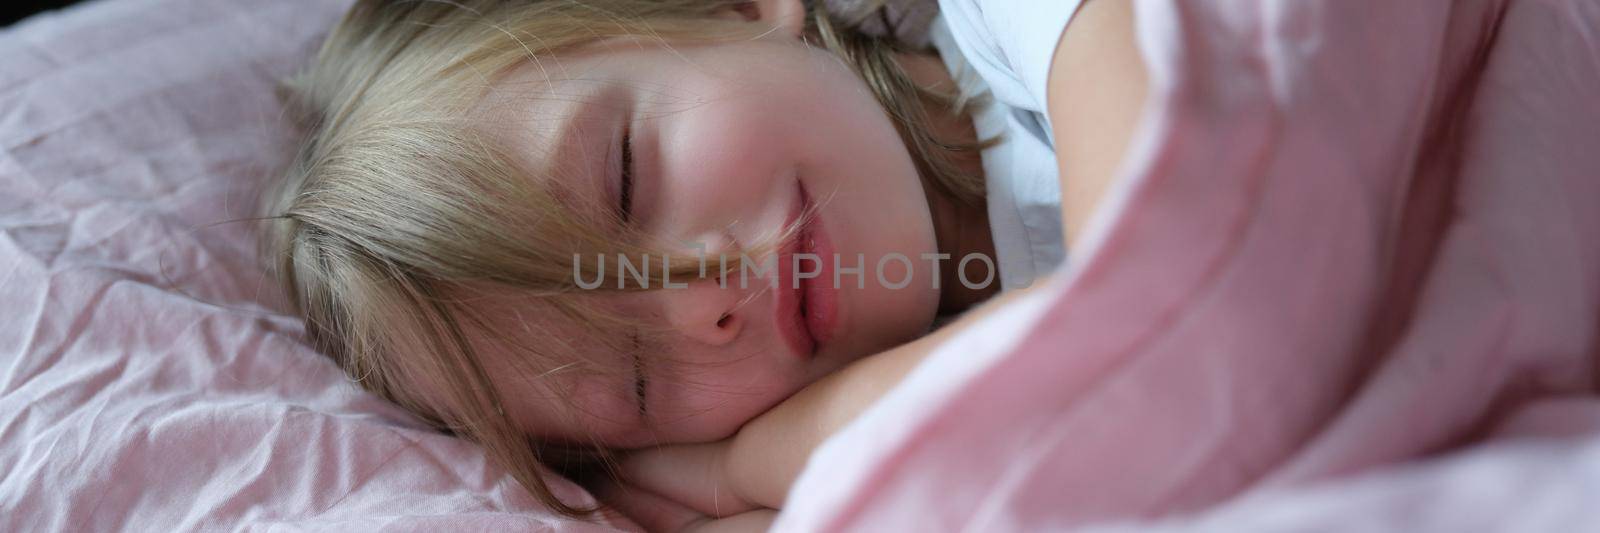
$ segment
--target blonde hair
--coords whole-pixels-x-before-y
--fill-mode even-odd
[[[360,1],[331,32],[311,67],[286,83],[286,97],[308,132],[286,179],[263,198],[265,213],[274,219],[263,235],[264,256],[305,321],[308,337],[363,387],[410,410],[440,428],[479,442],[489,456],[543,503],[561,513],[578,517],[595,511],[561,502],[543,479],[539,466],[565,470],[558,448],[533,443],[514,426],[466,337],[470,327],[492,330],[486,318],[452,296],[472,285],[490,285],[537,296],[599,335],[603,323],[619,319],[595,312],[574,296],[572,256],[576,253],[648,253],[647,243],[633,235],[619,235],[567,206],[546,180],[529,180],[504,151],[475,132],[469,116],[497,74],[594,40],[614,36],[707,40],[741,39],[755,34],[750,24],[716,20],[712,14],[742,2],[724,0]],[[982,203],[981,179],[961,172],[953,162],[957,153],[979,148],[935,139],[922,103],[933,102],[960,115],[965,101],[915,86],[893,61],[896,43],[855,33],[820,13],[810,14],[807,31],[859,73],[884,106],[928,184],[966,202]],[[534,362],[557,368],[570,349],[536,349],[510,335],[495,335]],[[449,385],[435,405],[412,392],[427,376]],[[697,271],[690,265],[674,265],[674,275]]]

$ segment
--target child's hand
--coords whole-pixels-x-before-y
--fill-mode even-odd
[[[666,446],[632,453],[623,457],[620,463],[622,477],[628,482],[648,491],[666,498],[706,516],[715,517],[726,517],[761,508],[737,488],[727,460],[735,438],[712,443]]]
[[[733,438],[706,444],[672,445],[629,453],[620,460],[622,478],[643,490],[665,498],[707,517],[727,517],[760,509],[780,509],[812,453],[818,446],[901,380],[924,355],[969,318],[964,318],[946,329],[888,351],[861,360],[810,385],[778,405],[745,424]],[[994,301],[1006,301],[1026,291],[1012,291],[1012,296],[1002,296]],[[982,311],[969,312],[969,317]]]
[[[756,509],[780,509],[791,485],[795,482],[813,450],[847,418],[834,414],[839,400],[859,395],[843,394],[837,385],[841,380],[831,377],[813,384],[774,408],[747,423],[731,438],[711,443],[664,446],[635,452],[623,456],[619,463],[622,477],[629,482],[708,516],[726,517]]]
[[[711,516],[640,488],[618,483],[610,479],[601,479],[590,484],[591,493],[611,508],[606,512],[618,512],[632,520],[647,532],[691,533],[738,532],[757,532],[769,530],[777,512],[769,509],[755,509],[724,517]]]

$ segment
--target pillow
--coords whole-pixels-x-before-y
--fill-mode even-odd
[[[254,211],[259,186],[276,178],[295,146],[275,91],[277,81],[305,63],[349,2],[309,0],[126,0],[97,2],[29,19],[0,34],[0,458],[0,530],[395,529],[604,531],[628,524],[584,523],[550,513],[469,442],[437,433],[406,413],[354,386],[330,360],[301,342],[302,329],[255,258]],[[593,502],[577,486],[557,479],[556,492],[576,504]]]

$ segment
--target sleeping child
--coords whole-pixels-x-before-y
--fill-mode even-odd
[[[871,1],[833,9],[803,0],[360,0],[332,32],[312,65],[285,86],[307,132],[292,169],[264,203],[274,220],[264,240],[276,274],[305,320],[309,337],[360,385],[451,433],[473,440],[545,505],[576,517],[597,511],[554,498],[545,478],[553,471],[582,480],[607,505],[652,530],[760,530],[770,523],[811,450],[883,394],[951,333],[1029,290],[1057,270],[1115,171],[1145,98],[1144,71],[1133,42],[1128,0]]]

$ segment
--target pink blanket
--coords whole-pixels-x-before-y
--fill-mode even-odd
[[[1150,111],[1121,179],[1063,280],[957,340],[814,457],[777,526],[785,530],[1032,530],[1099,523],[1107,531],[1375,529],[1555,528],[1600,521],[1600,402],[1594,402],[1600,299],[1600,65],[1600,4],[1592,0],[1216,0],[1138,0],[1141,44],[1156,83]],[[576,522],[545,512],[472,444],[436,434],[405,413],[354,388],[327,359],[309,350],[253,256],[252,233],[248,218],[257,186],[275,174],[291,147],[272,83],[301,64],[346,3],[318,0],[119,0],[91,4],[0,31],[0,530],[605,530],[630,524]],[[579,487],[557,482],[557,490],[575,504],[590,500]],[[1468,445],[1473,449],[1425,464],[1412,461]]]
[[[780,530],[1052,530],[1089,523],[1192,513],[1239,497],[1372,471],[1502,434],[1590,439],[1553,453],[1509,452],[1364,492],[1354,503],[1334,504],[1344,490],[1324,490],[1322,504],[1396,531],[1498,515],[1525,522],[1464,522],[1474,528],[1600,525],[1600,401],[1596,401],[1600,281],[1600,4],[1587,0],[1378,1],[1138,0],[1139,42],[1153,77],[1154,94],[1119,183],[1061,281],[1020,307],[998,315],[937,353],[886,399],[814,454],[780,521]],[[1193,526],[1238,531],[1275,510],[1262,504]],[[1263,528],[1345,529],[1344,522],[1257,522]],[[1535,502],[1498,488],[1524,486],[1530,480],[1548,481]]]

